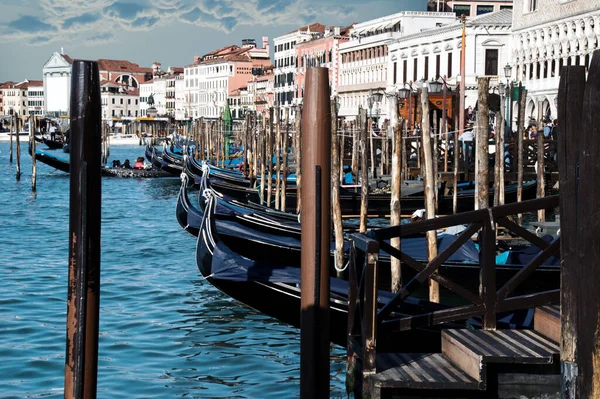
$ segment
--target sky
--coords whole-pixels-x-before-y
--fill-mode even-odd
[[[272,39],[307,24],[319,22],[329,26],[346,26],[354,22],[361,22],[406,10],[426,11],[426,0],[144,0],[0,0],[0,81],[42,80],[42,67],[55,51],[61,51],[75,59],[120,59],[130,61],[149,68],[154,61],[160,62],[165,70],[168,66],[180,67],[192,63],[194,55],[201,55],[230,44],[241,44],[242,39],[256,39],[257,44],[261,45],[263,36],[268,36],[272,48]]]

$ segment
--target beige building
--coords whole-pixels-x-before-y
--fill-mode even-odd
[[[124,84],[116,83],[111,81],[103,80],[101,84],[102,120],[108,120],[133,119],[139,117],[139,93],[138,89],[128,90]]]

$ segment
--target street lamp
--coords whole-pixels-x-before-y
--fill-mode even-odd
[[[511,75],[512,68],[510,64],[507,63],[504,68],[504,71],[505,77],[507,80],[510,79]]]

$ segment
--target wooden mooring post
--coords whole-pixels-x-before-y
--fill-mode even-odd
[[[34,121],[33,125],[30,120],[30,144],[31,148],[32,166],[32,192],[36,192],[37,171],[36,156],[36,152],[35,129],[35,119],[31,113],[30,118]]]
[[[600,127],[597,118],[600,113],[600,53],[595,51],[590,65],[586,83],[584,66],[562,67],[558,98],[558,117],[561,129],[558,135],[558,150],[560,189],[561,255],[561,345],[562,397],[571,399],[578,398],[600,398],[600,296],[597,291],[600,284],[600,255],[598,239],[600,233],[600,144],[598,138]]]
[[[289,153],[289,113],[290,109],[286,105],[285,112],[285,121],[284,136],[282,140],[283,153],[282,170],[281,195],[280,205],[280,209],[285,212],[286,210],[286,196],[287,186]]]
[[[427,87],[422,87],[421,92],[422,122],[422,131],[421,136],[423,152],[423,171],[424,183],[425,205],[425,213],[426,219],[435,219],[435,184],[432,149],[431,130],[429,118],[430,112],[428,91]],[[435,230],[426,232],[429,262],[437,256],[437,235]],[[439,284],[431,278],[429,281],[429,300],[433,302],[439,303],[440,299]]]
[[[21,121],[20,116],[17,115],[16,120],[15,118],[16,124],[16,157],[16,180],[20,182],[21,175],[20,154],[21,156],[20,141],[20,137],[19,133]]]
[[[13,113],[11,116],[10,130],[9,137],[10,146],[9,149],[9,163],[13,163],[13,134],[15,127],[15,123],[16,118],[15,117],[16,113]]]
[[[97,62],[74,60],[72,69],[71,90],[70,208],[69,259],[69,278],[67,298],[67,329],[64,397],[70,399],[82,398],[91,399],[96,398],[98,351],[100,276],[101,197],[101,103],[98,66]]]
[[[401,160],[402,154],[403,143],[401,126],[403,125],[403,121],[400,117],[398,122],[394,128],[393,133],[392,150],[391,193],[390,226],[400,225],[401,221],[401,202],[402,164]],[[401,264],[400,260],[396,257],[391,257],[391,267],[392,285],[391,289],[394,293],[399,292],[402,285]],[[400,238],[393,238],[389,241],[392,247],[400,250],[401,246]]]
[[[489,144],[489,108],[488,104],[489,90],[489,78],[483,77],[478,77],[478,99],[477,126],[475,138],[475,173],[476,177],[475,184],[475,209],[480,209],[489,208],[489,152],[488,148]]]
[[[359,108],[359,112],[360,146],[360,160],[361,164],[360,168],[361,186],[361,196],[360,219],[359,231],[364,233],[367,229],[368,199],[368,193],[369,187],[368,178],[367,139],[369,132],[368,123],[370,120],[368,119],[366,109]]]
[[[296,213],[300,213],[302,208],[302,155],[302,133],[303,129],[301,121],[302,121],[303,110],[302,105],[298,105],[296,112],[296,122],[295,126],[296,130],[296,151],[295,155],[296,165],[296,175],[297,197]]]
[[[334,264],[339,278],[343,276],[340,270],[344,269],[344,244],[342,218],[340,195],[340,141],[338,140],[337,119],[337,107],[336,98],[330,103],[331,111],[331,198],[331,202],[335,241],[335,249]]]
[[[304,134],[302,138],[303,155],[302,172],[304,179],[303,198],[303,208],[301,214],[301,337],[300,385],[300,398],[305,399],[322,399],[329,398],[329,289],[330,211],[331,116],[329,106],[329,73],[327,68],[307,68],[306,79],[306,90],[302,122]]]

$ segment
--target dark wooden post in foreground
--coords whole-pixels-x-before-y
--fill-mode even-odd
[[[329,89],[328,68],[308,68],[306,75],[306,88],[302,118],[302,173],[303,179],[301,225],[301,286],[301,353],[300,376],[300,395],[302,399],[329,398],[329,283],[330,213],[331,116],[329,104]]]
[[[558,116],[561,128],[558,135],[560,190],[561,252],[561,348],[562,398],[600,398],[600,297],[597,290],[600,285],[600,254],[598,240],[600,236],[600,144],[598,138],[600,127],[597,118],[600,113],[600,55],[597,50],[593,55],[586,84],[584,66],[562,67],[558,99]]]
[[[101,197],[101,107],[98,62],[74,60],[72,69],[71,98],[70,187],[69,277],[67,303],[67,330],[64,398],[91,399],[96,397],[98,349],[100,275]]]

